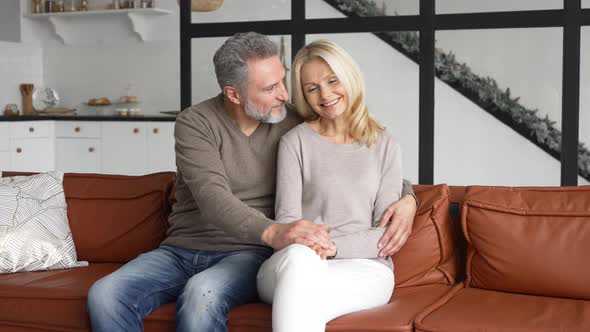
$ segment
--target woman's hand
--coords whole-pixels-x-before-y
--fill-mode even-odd
[[[381,250],[379,254],[380,257],[390,256],[397,252],[403,245],[405,243],[411,232],[414,218],[417,208],[417,203],[413,196],[409,195],[406,195],[389,206],[384,213],[380,222],[379,227],[387,227],[386,231],[379,242],[378,246]]]

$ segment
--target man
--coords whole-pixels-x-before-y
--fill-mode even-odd
[[[166,238],[159,248],[138,257],[110,275],[96,282],[89,292],[88,305],[93,331],[142,331],[142,319],[162,304],[176,300],[176,331],[226,331],[227,314],[233,307],[257,300],[256,277],[259,267],[272,253],[271,247],[277,250],[296,242],[313,247],[320,253],[335,249],[326,227],[303,219],[290,224],[273,224],[277,146],[281,135],[302,121],[295,112],[286,108],[289,97],[283,84],[285,72],[277,54],[277,47],[264,36],[256,33],[236,34],[225,42],[214,56],[215,71],[222,94],[186,110],[178,116],[175,128],[177,173],[176,202],[169,219],[170,227]],[[389,255],[398,250],[409,235],[417,204],[411,195],[390,206],[381,226],[391,225],[382,240],[382,255]],[[390,217],[395,214],[400,216],[390,223]]]

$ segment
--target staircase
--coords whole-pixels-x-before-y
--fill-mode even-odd
[[[495,80],[489,77],[481,77],[473,72],[465,63],[459,63],[452,52],[447,52],[435,47],[435,76],[495,118],[556,159],[560,161],[561,141],[561,131],[555,127],[555,123],[546,116],[542,118],[537,115],[538,111],[529,109],[519,103],[519,97],[513,97],[509,88],[502,91]],[[392,31],[390,32],[373,32],[375,36],[418,64],[420,59],[419,36],[417,31]],[[328,4],[343,14],[349,17],[362,17],[385,16],[384,8],[379,8],[372,0],[323,0]],[[583,142],[578,143],[578,175],[590,182],[590,152]]]

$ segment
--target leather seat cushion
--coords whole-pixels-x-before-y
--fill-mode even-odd
[[[408,287],[394,290],[394,294],[388,304],[374,309],[366,310],[345,315],[330,321],[327,325],[326,331],[356,331],[363,332],[382,331],[409,332],[413,331],[413,319],[425,308],[443,296],[452,289],[452,286],[440,285],[428,285],[424,286]],[[230,332],[268,332],[272,331],[271,305],[256,303],[241,306],[230,311],[228,326]]]
[[[501,292],[472,288],[456,288],[440,301],[418,316],[416,320],[416,331],[425,332],[456,332],[479,331],[493,332],[508,331],[530,332],[561,331],[575,332],[580,331],[590,331],[590,302],[586,301]]]

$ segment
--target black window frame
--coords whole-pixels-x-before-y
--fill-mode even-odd
[[[590,25],[590,9],[581,9],[581,0],[564,0],[563,9],[449,14],[435,14],[435,0],[420,0],[419,15],[306,19],[305,14],[305,0],[291,0],[291,19],[247,22],[192,23],[191,19],[190,0],[181,0],[180,5],[180,97],[181,110],[191,106],[191,56],[192,52],[191,43],[192,38],[219,37],[228,37],[239,32],[255,31],[268,35],[291,35],[292,58],[304,44],[306,34],[329,33],[347,33],[393,31],[420,31],[419,105],[419,184],[434,184],[434,81],[434,37],[436,31],[445,30],[525,28],[563,27],[562,108],[561,186],[577,186],[578,175],[579,110],[581,26]]]

